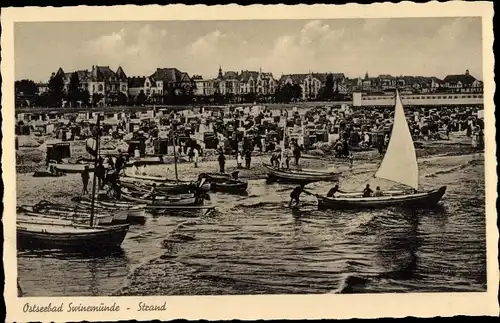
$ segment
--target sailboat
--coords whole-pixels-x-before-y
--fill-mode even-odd
[[[79,249],[88,251],[93,250],[101,250],[114,249],[120,246],[124,239],[129,229],[129,224],[108,226],[104,226],[96,225],[95,208],[96,174],[94,173],[91,204],[89,221],[89,225],[77,225],[70,222],[58,221],[48,221],[42,217],[39,219],[17,219],[17,227],[16,231],[17,241],[17,245],[19,249]],[[97,152],[95,155],[95,167],[97,167],[99,156],[98,150],[99,134],[97,132]],[[97,121],[97,128],[99,132],[99,121]]]
[[[315,170],[293,169],[287,169],[283,167],[285,162],[284,158],[285,144],[285,139],[287,136],[287,117],[285,117],[284,134],[283,141],[281,147],[281,154],[280,167],[274,167],[268,164],[263,164],[268,171],[268,178],[270,182],[279,181],[289,183],[303,183],[305,184],[314,182],[325,181],[334,181],[338,179],[340,172],[326,172]]]
[[[389,143],[386,152],[380,165],[373,177],[385,179],[409,188],[409,190],[389,191],[385,192],[382,196],[363,197],[361,192],[346,193],[333,197],[317,196],[319,209],[345,209],[368,208],[376,208],[392,206],[406,206],[416,208],[434,207],[441,199],[446,191],[447,187],[443,186],[438,189],[426,191],[419,191],[419,172],[413,140],[410,131],[405,115],[399,92],[396,90],[395,101],[395,111],[392,131]]]

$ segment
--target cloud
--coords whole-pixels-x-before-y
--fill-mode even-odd
[[[140,72],[153,69],[159,65],[164,58],[164,50],[168,33],[167,29],[157,29],[148,24],[139,29],[129,28],[123,28],[108,34],[102,35],[95,39],[85,42],[82,47],[85,54],[97,64],[102,64],[125,65],[127,74],[133,75],[137,74],[142,75]]]
[[[335,52],[336,48],[346,33],[343,28],[335,29],[319,20],[314,20],[306,23],[298,33],[292,34],[287,34],[279,37],[275,40],[271,49],[262,57],[255,58],[254,61],[260,61],[260,65],[269,70],[271,69],[280,73],[303,72],[323,70],[328,65],[327,61],[331,59]],[[302,67],[302,70],[297,70],[298,67]]]
[[[196,39],[192,44],[188,45],[187,52],[193,56],[201,59],[211,57],[215,55],[220,55],[220,50],[221,42],[228,36],[222,33],[219,29],[217,29]]]

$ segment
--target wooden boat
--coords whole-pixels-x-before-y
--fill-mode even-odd
[[[145,213],[145,209],[146,205],[137,205],[137,204],[120,201],[107,201],[99,200],[95,202],[95,206],[99,209],[109,212],[118,210],[121,213],[126,215],[122,222],[133,224],[144,224],[146,221]],[[73,202],[84,207],[89,208],[91,207],[91,199],[84,197],[79,196],[72,198]],[[114,222],[118,220],[115,218]]]
[[[217,182],[212,182],[211,185],[211,190],[217,192],[232,193],[237,194],[242,193],[247,191],[248,186],[248,182],[246,182],[235,180],[227,180],[223,181]]]
[[[148,198],[144,197],[144,193],[139,195],[136,193],[130,192],[126,192],[122,191],[122,196],[125,200],[143,204],[146,204],[148,209],[155,208],[162,208],[165,206],[170,206],[174,205],[179,206],[184,206],[197,205],[203,202],[203,198],[194,196],[194,194],[190,194],[173,196],[157,196],[155,201]]]
[[[192,193],[194,184],[188,183],[162,183],[156,185],[157,191],[166,194],[183,194]],[[127,180],[120,180],[120,185],[123,187],[133,191],[141,191],[148,192],[151,190],[152,184],[147,184],[143,182],[135,181],[132,182]]]
[[[384,193],[380,196],[363,197],[361,192],[344,195],[339,195],[335,197],[329,197],[317,196],[319,209],[341,209],[368,208],[378,208],[392,206],[401,206],[415,208],[426,208],[435,206],[441,199],[445,193],[447,187],[443,186],[439,188],[425,191],[418,191],[419,186],[418,167],[416,155],[412,137],[407,123],[402,103],[398,91],[396,91],[395,100],[395,110],[394,121],[390,140],[383,159],[374,177],[388,180],[411,188],[410,191]]]
[[[126,167],[131,167],[135,165],[141,166],[150,165],[158,165],[163,164],[165,163],[163,159],[158,156],[145,156],[147,157],[135,158],[130,158],[126,163]]]
[[[291,183],[309,183],[323,181],[334,181],[338,179],[340,172],[324,172],[312,170],[281,169],[272,166],[268,164],[264,164],[264,166],[268,171],[268,177],[270,181],[277,181]]]
[[[71,225],[55,223],[49,223],[33,220],[34,221],[17,220],[17,245],[19,249],[83,249],[87,251],[92,250],[104,250],[119,247],[123,241],[129,229],[129,224],[115,226],[105,227],[82,225]]]
[[[91,165],[79,164],[72,164],[63,163],[59,164],[52,164],[57,171],[65,173],[82,173],[86,165],[87,166],[89,167],[89,172],[93,172],[95,166]]]
[[[203,173],[199,175],[198,180],[205,179],[210,183],[210,190],[217,192],[231,193],[238,194],[246,192],[248,187],[248,183],[234,178],[231,174],[219,173]]]
[[[50,166],[45,169],[38,170],[34,172],[33,177],[59,177],[64,176],[67,174],[56,170],[55,168],[54,170],[56,171],[50,171]]]
[[[83,209],[71,208],[71,205],[65,208],[50,206],[39,207],[35,206],[22,206],[18,208],[18,214],[40,218],[53,219],[59,219],[63,220],[72,221],[72,223],[83,223],[88,222],[88,209]],[[94,221],[94,225],[104,226],[113,224],[114,215],[108,212],[96,214]]]

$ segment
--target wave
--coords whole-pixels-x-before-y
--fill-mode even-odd
[[[442,170],[437,171],[433,173],[427,174],[426,173],[425,177],[435,177],[438,175],[447,174],[455,172],[464,169],[464,168],[477,165],[483,161],[477,160],[469,160],[463,164],[455,166]]]
[[[337,294],[341,294],[358,293],[366,286],[369,281],[368,278],[365,277],[352,274],[348,274],[342,279],[341,280],[339,285],[337,289],[336,289],[329,293]]]

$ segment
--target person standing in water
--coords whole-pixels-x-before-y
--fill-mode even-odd
[[[294,188],[290,194],[290,198],[291,198],[288,206],[289,208],[292,207],[293,202],[295,202],[295,207],[298,207],[300,202],[300,196],[303,192],[304,193],[311,195],[315,195],[305,190],[305,184],[301,184],[301,185]]]

